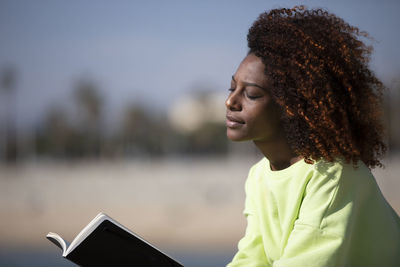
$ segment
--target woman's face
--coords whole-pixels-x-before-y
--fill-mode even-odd
[[[252,54],[250,54],[243,59],[236,72],[232,77],[230,93],[225,103],[227,108],[226,116],[227,136],[233,141],[245,141],[249,140],[256,141],[266,141],[273,140],[282,134],[280,124],[280,108],[277,103],[273,100],[268,90],[270,86],[264,71],[265,67],[260,58]]]

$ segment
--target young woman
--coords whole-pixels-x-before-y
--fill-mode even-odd
[[[370,49],[358,37],[368,35],[351,26],[336,16],[320,9],[308,10],[301,6],[290,9],[277,9],[261,14],[250,29],[247,37],[249,52],[232,77],[230,93],[226,101],[227,113],[227,137],[234,141],[252,140],[265,157],[252,167],[245,185],[246,197],[244,213],[248,223],[245,235],[239,242],[238,251],[228,267],[241,266],[400,266],[400,219],[384,198],[369,168],[382,167],[379,159],[384,155],[386,148],[383,140],[383,129],[381,121],[381,101],[383,86],[368,67]]]

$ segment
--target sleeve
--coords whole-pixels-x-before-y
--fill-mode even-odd
[[[259,228],[256,212],[255,214],[254,210],[255,210],[252,192],[251,171],[250,169],[249,175],[246,181],[245,188],[246,196],[244,214],[247,220],[247,225],[245,234],[243,238],[239,241],[238,246],[238,251],[235,255],[231,263],[228,264],[227,267],[266,267],[271,266],[268,262],[264,249],[262,238]]]

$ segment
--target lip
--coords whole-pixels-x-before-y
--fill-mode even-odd
[[[242,126],[245,122],[238,118],[229,114],[227,114],[226,117],[226,126],[229,128],[237,128]]]

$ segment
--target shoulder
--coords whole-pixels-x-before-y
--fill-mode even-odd
[[[246,192],[250,190],[260,178],[267,169],[265,168],[269,167],[269,161],[264,157],[252,166],[249,171],[247,179],[245,184]]]
[[[245,192],[246,196],[245,203],[245,207],[243,212],[246,216],[250,214],[255,214],[254,210],[255,204],[254,198],[257,193],[257,180],[259,180],[265,166],[269,166],[266,159],[264,158],[258,162],[251,167],[249,171],[248,176],[245,183]]]
[[[331,221],[332,216],[337,221],[346,221],[351,214],[353,208],[356,203],[361,203],[368,195],[371,190],[376,190],[376,184],[374,178],[368,168],[360,161],[357,167],[347,163],[342,160],[338,160],[334,162],[329,162],[321,160],[315,163],[312,175],[305,189],[303,201],[299,213],[299,222],[319,228],[325,228],[327,221]],[[342,234],[339,228],[337,229],[339,234]]]
[[[313,172],[305,193],[312,193],[316,191],[326,190],[326,192],[339,190],[354,191],[354,190],[358,191],[368,187],[375,185],[375,180],[371,172],[365,164],[360,160],[356,166],[350,163],[346,163],[343,159],[339,159],[333,162],[329,162],[322,160],[319,161],[314,164]]]
[[[249,175],[247,176],[252,177],[257,176],[257,174],[260,174],[265,172],[269,166],[269,162],[267,158],[264,157],[256,163],[251,167],[249,171]]]
[[[327,193],[329,191],[333,190],[337,186],[339,181],[343,175],[344,165],[342,161],[329,162],[321,160],[314,163],[313,168],[310,179],[306,187],[305,192],[305,196],[311,196],[317,192],[323,190]]]

